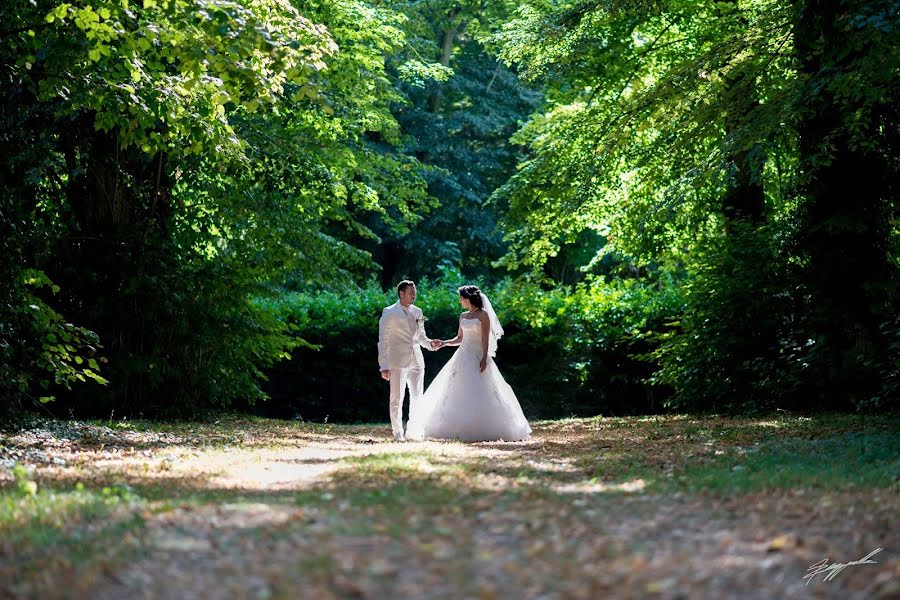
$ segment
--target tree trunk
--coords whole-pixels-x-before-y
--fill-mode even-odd
[[[61,242],[47,268],[48,274],[69,293],[71,305],[66,314],[73,314],[78,322],[97,332],[111,361],[110,369],[118,374],[112,384],[88,400],[81,389],[72,392],[80,401],[92,406],[107,404],[129,412],[142,409],[142,396],[147,385],[142,373],[124,363],[145,357],[144,311],[159,297],[154,287],[160,271],[171,252],[169,230],[171,183],[164,154],[150,157],[135,150],[121,150],[114,133],[95,131],[93,113],[85,113],[65,128],[60,137],[59,148],[65,160],[66,177],[65,197],[76,223]]]
[[[440,63],[445,67],[449,66],[452,55],[454,41],[458,31],[458,25],[454,25],[443,32],[442,37]],[[442,104],[442,84],[436,84],[430,98],[430,112],[435,113],[441,112]]]
[[[165,233],[170,215],[170,183],[165,157],[162,153],[150,159],[134,155],[134,151],[124,151],[119,148],[115,134],[93,130],[93,114],[86,114],[61,136],[61,149],[65,158],[68,175],[66,196],[80,226],[83,237],[131,242],[131,246],[136,249],[144,242],[148,229],[153,228]]]
[[[889,107],[855,106],[835,97],[825,78],[846,68],[860,54],[851,52],[854,42],[843,18],[854,3],[829,0],[807,0],[800,8],[795,26],[795,46],[802,75],[811,83],[807,88],[810,105],[800,126],[800,158],[803,171],[805,203],[800,245],[808,260],[807,283],[810,295],[813,328],[826,357],[825,380],[821,382],[824,396],[836,404],[870,393],[878,378],[866,368],[866,363],[877,357],[884,344],[879,329],[878,303],[883,300],[884,286],[890,277],[889,248],[890,231],[886,174],[890,171],[882,153],[855,146],[846,123],[855,111],[870,111],[875,117]]]
[[[733,148],[729,152],[733,167],[728,187],[722,202],[722,210],[727,229],[740,221],[757,227],[765,223],[766,216],[764,191],[761,176],[765,159],[759,143],[748,149],[737,146],[738,141],[731,137],[745,126],[748,116],[759,104],[755,83],[755,73],[746,73],[746,67],[739,68],[738,72],[727,81],[726,95],[729,99],[730,110],[726,116],[726,130]]]

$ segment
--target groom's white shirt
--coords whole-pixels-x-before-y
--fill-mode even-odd
[[[379,324],[378,361],[380,370],[408,368],[414,364],[424,368],[424,360],[421,347],[431,349],[431,341],[425,333],[423,311],[414,305],[410,305],[406,310],[399,301],[383,309]]]

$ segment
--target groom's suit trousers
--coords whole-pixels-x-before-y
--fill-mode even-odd
[[[410,398],[409,409],[411,414],[419,404],[418,400],[424,392],[424,368],[414,362],[409,368],[390,369],[390,393],[389,408],[392,430],[395,437],[402,436],[404,432],[402,416],[403,401],[408,387]]]

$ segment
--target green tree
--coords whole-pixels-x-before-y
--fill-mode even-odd
[[[885,341],[876,327],[891,313],[887,283],[896,277],[896,265],[888,268],[890,224],[897,209],[887,192],[896,180],[896,97],[896,2],[798,3],[768,0],[711,3],[683,1],[612,3],[600,2],[524,3],[517,18],[495,36],[507,61],[517,64],[524,76],[547,83],[548,110],[530,121],[515,137],[532,155],[497,195],[510,199],[511,262],[539,270],[583,231],[596,230],[609,240],[602,252],[618,251],[641,262],[655,260],[685,273],[689,292],[685,315],[662,358],[662,376],[679,390],[676,401],[697,406],[777,399],[793,394],[794,401],[846,405],[851,393],[858,398],[878,388],[878,377],[870,377],[885,365],[877,356]],[[845,202],[854,181],[840,164],[867,163],[860,189],[872,206]]]
[[[819,382],[815,392],[829,403],[839,403],[847,397],[859,403],[876,394],[882,382],[878,375],[891,340],[882,327],[897,315],[897,256],[890,239],[898,211],[900,100],[900,60],[895,49],[900,41],[900,2],[845,0],[841,2],[798,1],[793,25],[794,49],[801,95],[797,105],[801,178],[797,189],[805,199],[801,211],[801,228],[797,237],[798,253],[806,263],[802,281],[809,295],[808,329]]]
[[[371,246],[374,255],[383,267],[382,285],[389,286],[402,276],[436,276],[441,268],[459,269],[469,277],[486,277],[492,272],[491,263],[506,252],[497,222],[505,211],[504,205],[487,203],[492,192],[513,173],[520,151],[508,143],[509,138],[541,101],[540,93],[521,84],[514,72],[497,61],[486,37],[509,12],[508,6],[461,0],[442,0],[438,2],[396,2],[390,4],[405,16],[406,45],[390,59],[390,74],[403,100],[394,105],[394,112],[405,137],[404,151],[432,169],[427,172],[428,190],[435,200],[435,206],[414,229],[393,233],[380,225],[380,244]]]
[[[42,154],[30,156],[20,147],[9,150],[21,170],[10,176],[19,183],[16,213],[35,222],[46,244],[21,251],[26,263],[45,270],[62,291],[53,304],[76,321],[98,332],[109,360],[109,393],[84,392],[81,406],[94,412],[116,408],[127,412],[183,410],[258,398],[260,372],[297,344],[276,312],[256,299],[284,284],[299,286],[351,280],[371,264],[366,254],[346,242],[367,231],[353,215],[398,210],[403,218],[412,218],[427,195],[414,159],[379,151],[366,142],[369,135],[396,142],[398,129],[388,105],[396,96],[384,72],[384,56],[403,42],[395,13],[360,2],[326,2],[145,0],[139,5],[113,0],[91,4],[17,2],[4,7],[6,103],[26,134],[44,142]],[[23,184],[20,172],[32,174]]]

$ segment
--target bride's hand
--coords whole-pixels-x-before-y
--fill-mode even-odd
[[[485,355],[481,360],[479,366],[480,372],[484,372],[486,368],[487,364],[487,358]]]

